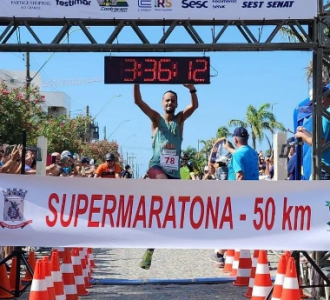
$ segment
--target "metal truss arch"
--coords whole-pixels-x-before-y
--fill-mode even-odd
[[[142,52],[179,52],[222,51],[255,51],[298,50],[308,51],[317,48],[317,40],[314,32],[315,20],[259,20],[251,21],[235,20],[231,21],[215,20],[104,20],[57,19],[52,20],[44,19],[0,18],[0,29],[4,28],[0,34],[0,51],[16,52],[20,51],[41,52]],[[10,41],[16,31],[23,28],[30,33],[32,41],[27,44],[18,42],[14,43]],[[67,42],[63,43],[70,31],[77,28],[85,35],[85,42],[77,44]],[[128,27],[140,43],[119,43],[117,39],[121,32]],[[172,43],[168,41],[176,29],[183,30],[192,42],[182,43]],[[50,42],[45,42],[43,37],[36,32],[40,26],[59,30]],[[102,27],[112,30],[110,34],[104,35],[102,41],[98,41],[89,29]],[[289,29],[295,41],[276,41],[276,36],[284,29]],[[146,28],[158,28],[162,33],[156,42],[150,40],[145,32]],[[224,37],[233,27],[239,33],[238,40],[230,43],[226,42]],[[262,41],[260,35],[253,32],[252,28],[257,26],[261,28],[267,27],[271,30],[264,36]],[[199,33],[197,28],[209,28],[208,32],[212,32],[211,38]]]

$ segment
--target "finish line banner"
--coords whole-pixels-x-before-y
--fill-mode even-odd
[[[196,20],[236,20],[305,19],[314,19],[317,15],[317,0],[293,0],[285,1],[281,0],[277,1],[269,0],[256,1],[234,0],[0,0],[0,17],[47,18],[52,18],[109,19],[134,20],[141,19],[164,20],[162,19],[179,20],[183,20],[187,19]]]
[[[298,250],[329,250],[330,230],[329,181],[306,181],[302,182],[286,181],[243,181],[239,182],[223,181],[139,180],[128,180],[7,175],[0,175],[0,245],[49,246],[124,248],[200,248]]]

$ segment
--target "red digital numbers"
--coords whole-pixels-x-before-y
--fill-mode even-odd
[[[199,77],[200,74],[202,77],[206,77],[204,75],[208,70],[208,61],[204,59],[196,59],[193,61],[194,60],[189,61],[189,67],[188,76],[188,80],[191,81],[198,83],[199,82],[205,82],[205,78],[200,78]],[[196,69],[196,65],[200,66],[202,67],[197,68]]]
[[[124,57],[112,57],[106,59],[106,78],[105,83],[188,83],[210,83],[210,72],[209,57]]]
[[[136,79],[137,75],[138,68],[137,70],[138,65],[135,59],[125,59],[125,67],[127,64],[130,66],[124,69],[125,74],[126,73],[128,73],[127,76],[129,77],[125,77],[124,80],[124,81],[128,82],[132,82]]]

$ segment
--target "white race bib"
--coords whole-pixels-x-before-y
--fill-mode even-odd
[[[161,167],[166,168],[164,169],[178,170],[179,161],[179,157],[178,155],[174,155],[176,154],[176,150],[171,150],[163,149],[163,150],[160,156],[160,163]]]

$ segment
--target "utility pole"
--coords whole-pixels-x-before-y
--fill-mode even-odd
[[[135,154],[132,154],[129,158],[129,159],[131,163],[128,165],[131,165],[133,168],[134,164],[134,159],[137,157],[133,155]]]
[[[26,52],[26,91],[27,97],[29,97],[28,93],[32,79],[30,75],[30,52]]]
[[[87,142],[91,139],[89,139],[90,135],[89,130],[89,106],[86,106],[86,112],[85,127],[85,142]]]
[[[106,140],[106,127],[105,125],[103,130],[104,134],[104,140]]]

